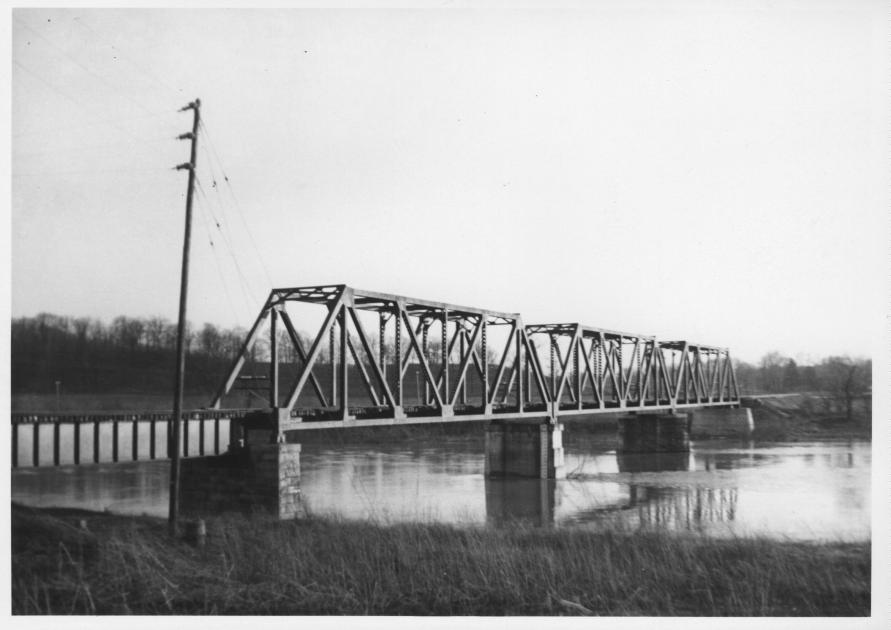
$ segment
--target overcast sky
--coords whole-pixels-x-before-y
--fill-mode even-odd
[[[202,100],[189,313],[192,322],[249,326],[271,287],[332,283],[522,314],[526,323],[566,321],[730,347],[735,356],[753,362],[772,349],[805,361],[833,354],[872,355],[886,308],[889,187],[888,10],[879,0],[741,2],[601,2],[586,10],[16,10],[12,12],[11,316],[43,312],[110,319],[117,315],[177,317],[186,173],[171,168],[188,160],[189,143],[173,138],[191,128],[191,114],[175,111],[196,97]]]

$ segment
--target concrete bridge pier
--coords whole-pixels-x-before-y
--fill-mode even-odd
[[[563,425],[547,418],[531,420],[494,420],[486,429],[486,449],[485,474],[487,478],[516,477],[547,479],[559,479],[565,477],[562,438]]]
[[[252,417],[246,418],[232,432],[228,451],[222,455],[199,458],[188,458],[181,461],[180,484],[181,512],[186,515],[208,514],[234,511],[246,513],[262,512],[280,519],[292,519],[303,513],[300,489],[300,444],[285,442],[278,428],[278,409],[271,412],[260,412]]]
[[[740,436],[747,437],[754,430],[754,423],[751,409],[740,407],[733,408],[729,407],[716,407],[712,408],[697,408],[691,413],[690,432],[692,437],[709,437]]]
[[[618,419],[618,453],[656,453],[689,452],[690,446],[689,417],[685,414],[659,413],[642,413],[623,416]]]

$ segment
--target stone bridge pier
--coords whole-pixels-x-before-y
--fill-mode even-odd
[[[277,411],[258,413],[241,421],[231,421],[228,452],[218,456],[183,459],[181,463],[180,484],[181,511],[184,515],[229,512],[264,513],[280,519],[291,519],[303,514],[300,487],[300,462],[301,444],[287,443],[277,427]]]

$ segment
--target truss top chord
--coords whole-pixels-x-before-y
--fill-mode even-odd
[[[616,331],[598,327],[589,326],[578,323],[561,323],[557,324],[542,324],[526,325],[527,334],[542,334],[540,333],[567,335],[574,335],[577,329],[584,337],[589,337],[597,335],[602,335],[606,338],[611,339],[621,338],[631,341],[656,341],[654,336],[632,333]]]

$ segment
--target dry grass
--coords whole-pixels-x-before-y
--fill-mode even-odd
[[[280,523],[260,517],[221,517],[208,520],[208,541],[202,549],[166,537],[166,523],[156,519],[41,511],[13,506],[12,608],[15,614],[301,614],[376,615],[838,615],[869,615],[870,606],[870,544],[813,545],[752,539],[722,540],[618,531],[465,528],[440,525],[387,525],[314,518]],[[85,519],[90,534],[69,525]]]

